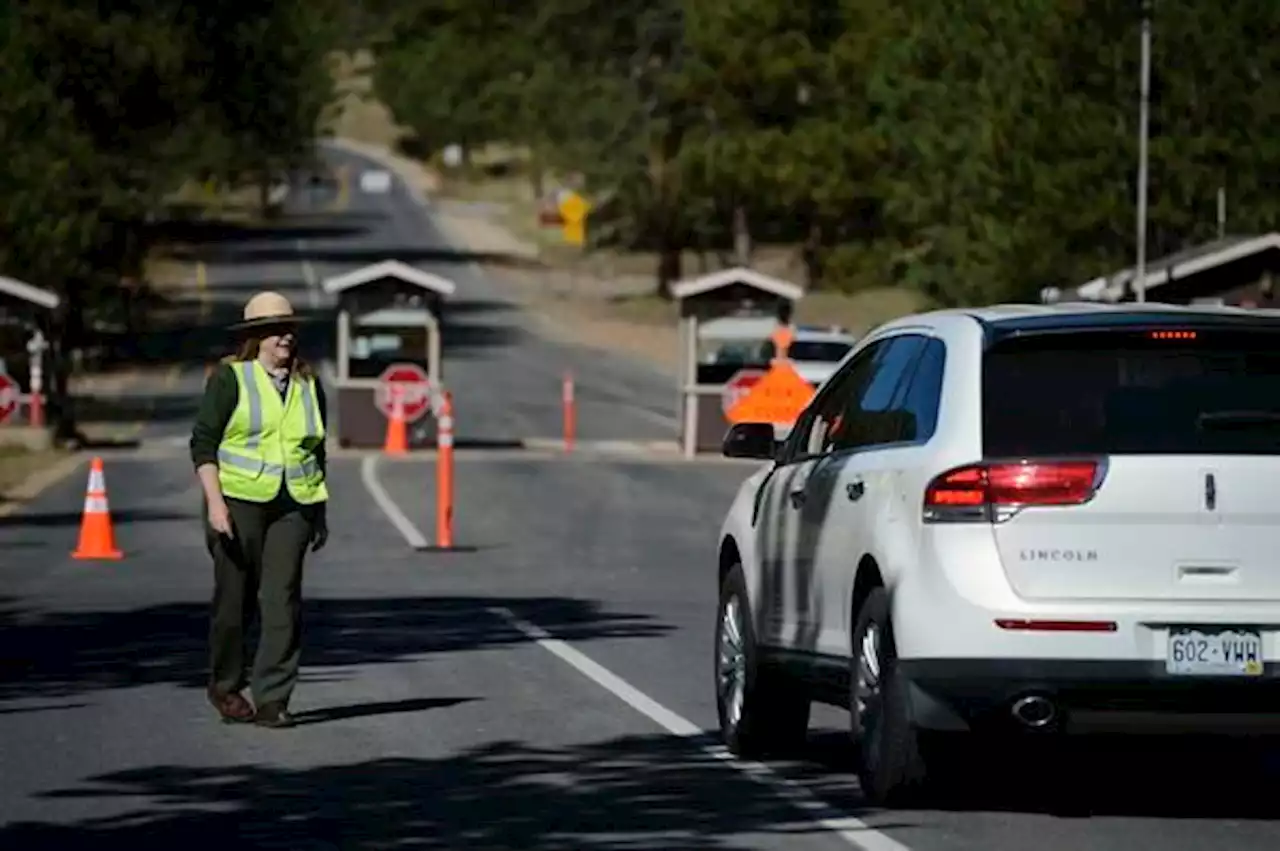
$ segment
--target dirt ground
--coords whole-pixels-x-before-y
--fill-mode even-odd
[[[21,486],[37,474],[58,463],[68,455],[67,451],[59,450],[32,451],[10,446],[0,446],[0,507],[22,499]]]

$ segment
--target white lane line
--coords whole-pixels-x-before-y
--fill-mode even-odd
[[[775,772],[765,764],[735,759],[724,746],[698,746],[706,755],[730,765],[749,777],[767,786],[785,800],[812,817],[814,824],[833,833],[851,847],[863,851],[912,851],[908,847],[857,818],[842,814],[800,784]],[[537,626],[518,617],[506,607],[493,607],[488,611],[502,618],[537,644],[606,690],[674,736],[687,739],[700,739],[705,733],[691,722],[657,702],[612,672],[576,649]]]
[[[296,245],[299,256],[303,278],[306,285],[310,307],[314,309],[320,308],[320,288],[316,271],[311,260],[305,256],[307,249],[306,239],[298,238]]]
[[[367,491],[392,524],[401,534],[409,545],[415,549],[424,549],[428,547],[428,542],[424,536],[397,506],[378,479],[377,472],[378,455],[369,455],[364,458],[361,465],[361,479]]]

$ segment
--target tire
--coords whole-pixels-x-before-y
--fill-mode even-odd
[[[796,752],[803,747],[807,734],[811,703],[810,695],[801,685],[777,670],[762,665],[747,597],[745,579],[740,565],[735,565],[726,576],[720,591],[715,632],[714,680],[721,735],[730,752],[742,758],[755,758]],[[735,642],[729,624],[736,624],[739,640]],[[740,683],[740,702],[734,700],[735,684]]]
[[[913,725],[907,683],[899,670],[886,590],[875,587],[864,601],[856,617],[851,656],[850,691],[851,734],[857,755],[858,775],[865,800],[872,806],[901,806],[920,802],[925,795],[928,776],[924,734]],[[863,689],[863,682],[870,679],[866,656],[875,659],[879,673],[878,691]]]

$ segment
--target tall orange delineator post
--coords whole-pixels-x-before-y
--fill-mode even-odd
[[[436,522],[436,541],[438,548],[452,548],[453,502],[453,457],[454,443],[453,410],[451,394],[446,390],[441,397],[437,428],[437,440],[438,454],[436,468],[437,475]]]
[[[78,545],[71,557],[80,560],[120,560],[123,556],[115,542],[105,482],[104,466],[101,457],[94,457],[91,462]]]
[[[562,385],[563,435],[565,452],[571,452],[576,432],[576,405],[574,380],[571,372],[566,371],[563,378]]]
[[[407,426],[405,418],[403,398],[404,388],[393,383],[389,389],[392,399],[392,412],[389,418],[384,443],[384,454],[391,455],[403,455],[408,453],[408,445]]]

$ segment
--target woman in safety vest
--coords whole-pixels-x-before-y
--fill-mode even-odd
[[[327,540],[325,437],[326,404],[322,388],[310,366],[296,354],[297,318],[288,299],[276,292],[259,292],[246,303],[242,321],[231,328],[243,333],[236,355],[219,365],[209,376],[190,441],[191,455],[204,495],[207,516],[206,541],[214,563],[215,588],[210,633],[210,676],[207,697],[226,722],[251,722],[270,727],[289,726],[293,720],[287,710],[299,673],[301,626],[301,580],[306,552],[319,550]],[[250,675],[246,635],[256,607],[262,632]],[[256,709],[240,693],[250,685]]]

